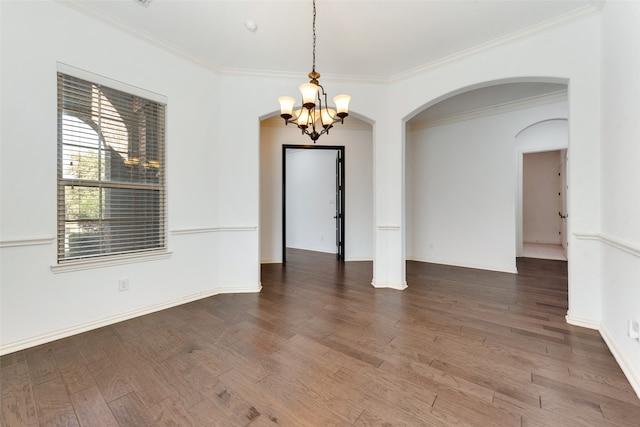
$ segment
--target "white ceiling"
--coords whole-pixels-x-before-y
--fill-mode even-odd
[[[438,61],[533,31],[538,31],[597,10],[596,0],[380,0],[317,0],[317,47],[316,70],[324,75],[369,79],[387,80],[399,77]],[[65,3],[91,15],[110,22],[167,47],[218,71],[235,72],[257,72],[306,75],[312,69],[312,0],[153,0],[144,5],[138,0],[70,0]],[[247,19],[257,23],[257,30],[253,33],[244,26]]]
[[[601,8],[601,0],[317,0],[317,43],[316,70],[324,76],[384,82],[400,78],[443,61],[538,31],[542,31],[594,12]],[[312,65],[312,0],[66,0],[65,4],[171,50],[214,70],[227,73],[258,73],[306,77]],[[411,120],[418,124],[495,105],[566,90],[566,86],[544,83],[528,83],[494,86],[464,93],[446,100],[426,110]],[[257,23],[257,31],[249,31],[244,24],[248,19]]]

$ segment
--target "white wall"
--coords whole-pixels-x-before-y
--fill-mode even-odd
[[[286,149],[286,243],[287,247],[330,253],[336,253],[336,185],[336,150],[316,149]]]
[[[545,152],[529,153],[524,155],[523,164],[523,242],[554,244],[561,245],[561,217],[557,214],[562,212],[562,205],[561,178],[560,174],[562,157],[560,151],[543,151]]]
[[[245,234],[256,233],[257,220],[253,228],[229,230],[221,219],[218,207],[220,202],[219,177],[219,78],[213,73],[119,30],[87,17],[58,2],[3,2],[1,6],[1,82],[2,86],[0,180],[1,207],[0,242],[1,267],[0,278],[0,352],[4,353],[196,298],[224,291],[258,291],[259,274],[233,274],[239,267],[222,258],[220,248],[233,254],[237,246],[242,247]],[[171,255],[164,259],[55,274],[50,267],[56,264],[56,140],[57,128],[56,73],[59,62],[162,95],[167,98],[167,130],[168,244]],[[118,278],[130,278],[130,291],[118,293]],[[225,275],[240,276],[236,281],[225,280]]]
[[[277,110],[276,97],[294,90],[304,78],[229,75],[218,75],[92,18],[77,13],[59,1],[0,2],[2,77],[0,185],[1,194],[0,351],[4,352],[221,290],[258,290],[261,244],[258,226],[264,231],[261,200],[260,118]],[[638,2],[606,2],[602,16],[595,14],[491,46],[414,71],[383,85],[375,82],[322,79],[331,92],[352,94],[351,108],[375,124],[369,142],[373,139],[373,232],[374,286],[405,287],[405,121],[418,111],[450,95],[491,83],[540,80],[569,83],[569,152],[570,150],[569,195],[569,322],[603,329],[627,373],[639,377],[638,344],[625,336],[627,318],[638,315],[639,288],[640,200],[629,196],[638,194],[640,178],[637,166],[640,132],[637,118],[640,66]],[[56,92],[55,74],[58,61],[167,96],[168,102],[168,156],[169,246],[173,253],[168,259],[53,275],[49,266],[55,263]],[[117,293],[117,279],[125,276],[132,280],[129,293]],[[229,100],[222,110],[219,99]]]
[[[605,4],[602,14],[603,31],[602,118],[602,227],[600,233],[582,236],[591,241],[602,254],[602,273],[601,278],[603,287],[601,332],[640,397],[640,341],[629,338],[626,333],[628,319],[640,320],[640,121],[638,117],[640,110],[640,2],[613,2],[609,1]]]
[[[406,141],[406,194],[407,258],[416,260],[511,272],[516,272],[516,227],[517,145],[514,137],[523,129],[535,123],[568,115],[565,101],[485,117],[407,132]]]
[[[363,260],[371,260],[373,256],[374,238],[374,206],[373,153],[372,128],[367,125],[349,125],[346,118],[344,126],[338,125],[327,135],[321,137],[317,144],[333,146],[340,145],[345,146],[345,257],[346,261]],[[261,262],[282,262],[282,145],[286,144],[297,145],[310,143],[308,137],[300,135],[300,131],[290,125],[285,127],[283,123],[272,124],[265,122],[260,129],[260,218]],[[325,150],[306,150],[316,152]],[[328,203],[326,196],[322,201]]]
[[[596,232],[600,227],[600,92],[594,89],[600,86],[600,16],[596,13],[569,23],[478,51],[458,59],[442,63],[398,80],[390,88],[389,119],[383,135],[386,139],[384,146],[376,147],[376,154],[385,160],[386,185],[376,192],[376,197],[385,204],[377,204],[377,214],[384,214],[384,221],[392,225],[403,224],[404,214],[402,201],[403,187],[404,137],[402,124],[418,112],[443,99],[461,92],[491,84],[522,81],[543,81],[568,84],[570,173],[569,178],[569,236],[569,320],[574,323],[597,328],[601,318],[600,257],[593,251],[592,242],[578,237],[579,233]],[[397,276],[405,277],[404,265],[394,259],[404,246],[404,229],[386,229],[384,234],[378,232],[375,259],[388,258],[391,265],[382,272],[374,271],[374,277],[391,283],[398,282]]]

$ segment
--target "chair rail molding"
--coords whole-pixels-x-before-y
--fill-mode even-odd
[[[256,231],[258,227],[254,225],[249,226],[227,226],[205,227],[199,227],[179,228],[171,229],[170,232],[173,235],[200,234],[214,233],[223,232],[245,232]]]
[[[8,247],[27,246],[47,245],[55,242],[55,236],[44,236],[40,237],[21,237],[9,239],[0,239],[0,248]]]
[[[630,254],[636,257],[640,258],[640,245],[619,238],[605,233],[576,232],[572,233],[578,240],[594,240],[602,242],[612,247]]]

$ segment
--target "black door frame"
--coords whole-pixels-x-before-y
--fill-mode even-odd
[[[313,149],[330,150],[339,151],[341,160],[339,173],[342,179],[342,187],[340,192],[341,214],[338,219],[340,222],[340,240],[339,245],[343,245],[341,253],[338,249],[337,255],[339,260],[344,261],[345,247],[345,158],[345,146],[311,145],[305,145],[283,144],[282,155],[282,262],[286,264],[286,153],[287,149]]]

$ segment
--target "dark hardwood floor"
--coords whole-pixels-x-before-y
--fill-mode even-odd
[[[338,263],[332,255],[290,250],[287,265],[263,265],[261,294],[219,295],[1,357],[2,426],[253,426],[503,426],[640,426],[640,403],[597,331],[566,325],[567,295],[566,262],[519,259],[517,275],[413,262],[407,263],[408,289],[399,291],[371,287],[371,262]]]

